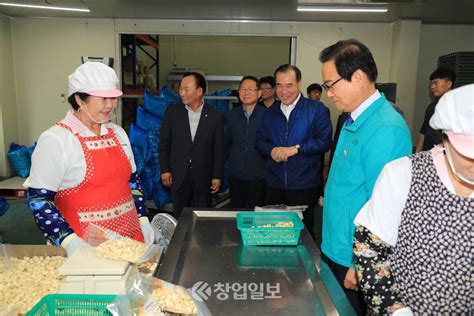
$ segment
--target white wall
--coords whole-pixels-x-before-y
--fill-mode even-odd
[[[14,82],[15,77],[14,73],[12,49],[11,24],[10,19],[4,16],[0,15],[0,101],[0,177],[9,176],[12,172],[11,167],[7,159],[7,155],[9,144],[12,142],[18,142],[17,108],[16,104]]]
[[[420,45],[418,61],[418,71],[416,83],[416,93],[414,109],[414,118],[412,128],[412,134],[416,140],[423,121],[426,108],[431,101],[430,97],[429,82],[429,76],[437,67],[438,57],[450,53],[464,51],[474,51],[474,25],[442,25],[424,24],[421,28]]]
[[[297,65],[301,70],[303,74],[302,80],[305,94],[307,85],[314,82],[318,83],[322,83],[321,66],[319,59],[319,54],[323,49],[339,40],[352,38],[360,40],[363,43],[371,50],[377,65],[379,73],[378,81],[383,82],[387,82],[389,78],[390,60],[391,56],[392,24],[352,23],[315,23],[313,24],[299,24],[289,28],[296,31],[298,36],[297,49]],[[335,127],[337,118],[340,113],[335,107],[325,93],[323,93],[322,101],[330,108],[334,128]]]
[[[20,19],[12,19],[14,63],[16,83],[19,130],[19,142],[28,145],[36,141],[40,133],[59,120],[63,118],[70,105],[60,97],[63,93],[67,99],[68,85],[68,77],[81,62],[81,56],[100,56],[115,57],[116,46],[113,20],[45,19]]]
[[[397,98],[395,103],[404,111],[405,117],[409,127],[412,125],[413,117],[413,105],[415,101],[415,87],[413,78],[417,77],[417,66],[419,45],[421,21],[417,20],[402,21],[394,22],[392,40],[392,50],[390,66],[390,75],[389,82],[397,82]],[[412,78],[411,80],[406,78]]]
[[[179,67],[202,67],[208,75],[253,75],[257,77],[272,75],[274,70],[280,65],[290,61],[290,37],[250,36],[165,36],[160,36],[160,85],[167,84],[167,77],[174,62]],[[209,82],[208,93],[221,88],[238,88],[238,83],[220,82]]]

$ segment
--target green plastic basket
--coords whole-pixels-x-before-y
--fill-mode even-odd
[[[300,260],[298,251],[298,247],[290,246],[246,246],[240,245],[237,250],[237,266],[241,269],[295,269],[300,268]]]
[[[29,316],[54,316],[58,315],[73,316],[85,315],[90,316],[109,316],[113,314],[107,310],[107,306],[115,300],[117,296],[113,295],[91,295],[69,294],[51,294],[42,298],[26,315]]]
[[[237,228],[240,230],[244,247],[245,246],[255,245],[262,246],[294,246],[298,244],[301,231],[304,227],[303,223],[296,213],[292,212],[239,212],[237,215]],[[273,227],[280,222],[292,222],[294,227]],[[272,227],[261,227],[269,224]]]

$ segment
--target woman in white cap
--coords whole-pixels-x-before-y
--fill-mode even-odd
[[[473,281],[472,266],[473,262],[474,186],[474,83],[448,92],[440,100],[430,121],[431,127],[444,132],[443,143],[428,151],[399,159],[387,164],[378,178],[371,198],[358,214],[354,222],[358,226],[355,235],[354,250],[360,285],[371,312],[377,314],[411,315],[416,314],[470,314],[474,313]]]
[[[38,226],[48,241],[57,246],[62,245],[70,255],[78,248],[91,223],[116,232],[139,241],[154,242],[154,234],[147,217],[148,213],[138,177],[135,172],[136,168],[129,140],[124,130],[117,125],[110,122],[122,91],[117,89],[118,79],[113,69],[100,62],[88,62],[78,67],[69,77],[69,91],[68,100],[72,108],[67,113],[65,118],[41,134],[32,157],[32,164],[30,175],[24,184],[28,189],[28,203]]]

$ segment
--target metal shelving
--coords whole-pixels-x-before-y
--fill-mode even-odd
[[[159,35],[126,34],[121,34],[121,66],[122,72],[121,74],[122,88],[124,92],[123,98],[121,115],[122,119],[122,125],[127,132],[129,129],[130,123],[135,121],[136,117],[136,109],[138,105],[137,101],[143,97],[143,93],[146,88],[146,75],[149,74],[148,71],[154,68],[153,76],[155,77],[155,83],[153,89],[159,90]],[[139,65],[137,55],[138,49],[152,60],[152,65]],[[139,73],[139,66],[148,68],[143,73]],[[152,47],[151,53],[144,48],[146,47]],[[140,68],[140,71],[145,70]],[[139,79],[143,80],[141,83]]]

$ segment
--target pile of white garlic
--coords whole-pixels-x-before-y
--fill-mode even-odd
[[[108,240],[100,244],[96,249],[96,253],[99,258],[118,260],[123,260],[131,262],[139,262],[140,258],[146,253],[147,249],[147,245],[129,238],[125,237],[118,240]]]
[[[0,275],[0,306],[16,305],[21,313],[24,314],[30,310],[42,297],[49,294],[53,294],[58,292],[60,282],[62,278],[58,273],[58,268],[64,263],[67,258],[60,256],[35,256],[30,258],[11,258],[8,265],[3,265]]]

